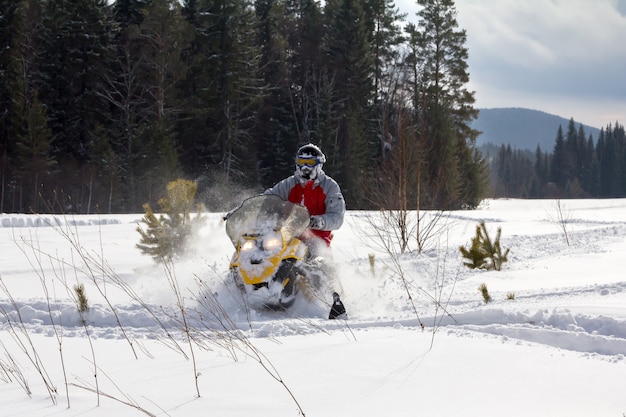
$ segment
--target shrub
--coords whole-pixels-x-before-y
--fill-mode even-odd
[[[178,179],[167,184],[167,196],[157,201],[162,213],[157,217],[149,203],[144,204],[145,215],[141,221],[148,226],[145,230],[139,226],[137,230],[141,236],[140,243],[136,245],[144,254],[148,254],[158,261],[180,256],[184,253],[186,241],[194,229],[203,220],[199,213],[193,220],[190,213],[195,206],[194,202],[198,184],[190,180]]]
[[[476,235],[472,239],[470,247],[468,248],[462,246],[459,248],[464,258],[468,261],[463,264],[472,269],[501,270],[502,264],[508,261],[508,255],[509,251],[508,247],[503,254],[500,242],[501,228],[498,228],[495,240],[492,242],[483,220],[476,228]]]
[[[83,283],[74,285],[74,291],[76,296],[77,302],[77,308],[80,313],[86,313],[90,310],[89,303]]]
[[[479,291],[481,292],[483,299],[485,303],[489,303],[492,299],[490,295],[486,284],[484,283],[482,283],[479,287]]]

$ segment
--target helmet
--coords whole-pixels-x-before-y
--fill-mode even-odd
[[[316,179],[322,168],[322,166],[326,161],[325,156],[319,147],[311,143],[310,143],[299,148],[296,154],[295,163],[296,161],[296,175],[299,179],[307,181]]]

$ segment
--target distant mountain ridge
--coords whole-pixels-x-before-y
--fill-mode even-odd
[[[488,109],[479,109],[479,117],[471,124],[472,128],[483,132],[477,137],[477,147],[491,143],[497,146],[504,144],[520,150],[526,149],[534,152],[538,144],[544,152],[553,150],[559,126],[561,126],[565,136],[570,120],[565,118],[547,113],[542,111],[523,108],[492,108]],[[598,138],[600,129],[586,125],[580,121],[574,119],[577,130],[581,122],[587,139],[591,134],[595,142]]]

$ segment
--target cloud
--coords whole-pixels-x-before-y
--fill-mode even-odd
[[[467,31],[469,56],[470,89],[476,91],[477,107],[528,107],[549,112],[600,127],[626,118],[626,53],[624,49],[626,29],[626,0],[460,0],[455,2],[459,27]],[[400,0],[396,3],[402,12],[409,12],[408,19],[416,21],[415,12],[420,9],[414,1]]]

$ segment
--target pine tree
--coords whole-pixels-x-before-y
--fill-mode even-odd
[[[16,74],[14,61],[20,57],[16,57],[16,43],[15,36],[19,31],[20,22],[18,8],[20,0],[2,2],[0,6],[0,182],[0,212],[14,210],[15,194],[15,179],[13,170],[16,164],[14,156],[14,148],[11,133],[11,108],[16,90],[14,86]]]
[[[113,213],[114,208],[118,209],[117,201],[121,195],[122,191],[121,182],[121,173],[119,160],[120,158],[115,152],[111,144],[110,131],[102,126],[97,126],[94,135],[95,137],[93,151],[94,155],[99,157],[92,161],[94,166],[95,174],[98,178],[102,186],[100,199],[103,213]]]
[[[104,77],[108,74],[112,50],[113,29],[110,6],[103,0],[78,1],[74,0],[61,0],[43,3],[43,28],[41,37],[38,88],[41,100],[48,110],[48,123],[53,135],[52,154],[60,163],[63,172],[60,178],[64,185],[58,185],[73,201],[73,209],[84,212],[90,191],[89,176],[81,170],[93,156],[94,132],[98,124],[106,124],[109,119],[109,107],[105,98],[105,88]]]
[[[598,197],[599,189],[599,172],[597,151],[591,134],[587,142],[587,154],[589,158],[588,161],[588,176],[586,184],[585,184],[589,193],[589,197],[596,198]]]
[[[149,201],[154,201],[168,182],[179,176],[179,168],[175,129],[176,123],[184,105],[178,102],[177,90],[178,84],[185,79],[188,69],[181,56],[180,45],[184,45],[191,39],[192,29],[184,19],[178,2],[169,0],[151,1],[144,9],[144,16],[135,36],[142,46],[139,57],[138,76],[140,101],[145,105],[140,128],[136,133],[139,139],[138,143],[136,168],[141,179],[141,186],[135,187],[145,193],[139,195]]]
[[[2,160],[0,167],[2,180],[2,192],[0,195],[0,212],[4,212],[4,202],[5,190],[7,183],[6,179],[9,172],[9,138],[10,114],[9,109],[11,105],[12,91],[11,85],[15,75],[11,70],[11,63],[14,58],[14,37],[17,30],[17,11],[19,0],[3,1],[0,7],[0,157]]]
[[[577,138],[577,145],[578,175],[585,196],[590,197],[593,192],[593,180],[592,173],[593,161],[595,153],[592,136],[586,137],[583,126],[580,123]]]
[[[218,167],[230,178],[254,182],[258,177],[258,167],[252,133],[255,126],[258,110],[265,92],[262,80],[259,76],[259,63],[260,51],[256,43],[257,21],[250,1],[221,0],[205,0],[196,2],[186,2],[184,9],[185,18],[192,24],[195,33],[192,54],[187,58],[192,72],[184,87],[193,93],[189,104],[198,105],[196,109],[187,107],[184,112],[186,128],[182,132],[182,138],[187,148],[199,151],[194,158],[202,158],[193,164]],[[185,155],[186,160],[191,155]]]
[[[623,126],[616,122],[615,126],[609,124],[606,128],[601,129],[597,147],[599,170],[599,176],[600,196],[604,198],[612,198],[623,197],[626,193],[626,170],[623,165],[626,161],[626,139]]]
[[[501,228],[497,228],[496,238],[492,240],[487,230],[484,220],[476,228],[476,233],[472,240],[469,248],[461,246],[459,248],[465,260],[464,265],[471,269],[483,269],[500,271],[503,264],[508,261],[508,255],[511,249],[502,250],[500,242],[501,232]]]
[[[16,152],[19,168],[16,173],[21,182],[23,198],[20,198],[21,203],[21,209],[25,211],[44,212],[48,210],[53,196],[47,188],[50,184],[49,178],[56,167],[56,161],[50,153],[52,135],[47,123],[47,119],[45,110],[35,91],[31,100],[25,98],[17,102],[13,110],[13,115],[20,119],[22,124],[21,128],[15,132]]]
[[[144,204],[145,215],[142,220],[146,225],[146,230],[141,227],[136,228],[141,237],[140,243],[136,245],[143,253],[151,255],[157,261],[166,261],[183,255],[187,250],[188,241],[192,233],[203,220],[202,216],[191,217],[191,213],[195,208],[195,197],[197,190],[197,183],[183,179],[179,179],[166,184],[167,196],[159,199],[158,203],[161,213],[158,217],[154,212],[149,203]]]
[[[371,38],[371,45],[374,99],[371,112],[373,121],[368,132],[370,153],[369,169],[376,168],[378,181],[372,184],[371,178],[363,175],[361,187],[368,190],[366,199],[371,207],[404,208],[414,207],[416,202],[414,178],[419,156],[414,148],[415,134],[410,127],[411,122],[405,111],[405,105],[402,101],[401,72],[399,68],[401,45],[405,40],[401,26],[407,14],[401,14],[392,0],[368,0],[363,4]],[[396,169],[401,166],[407,169],[399,175]],[[394,192],[399,185],[403,191],[398,195]]]
[[[291,92],[294,102],[296,116],[298,120],[298,143],[302,144],[310,142],[323,142],[323,138],[331,137],[333,129],[331,125],[332,107],[332,94],[333,82],[324,65],[323,38],[325,31],[325,17],[320,9],[318,2],[314,0],[303,0],[299,8],[295,9],[296,20],[294,31],[289,39],[289,45],[294,54],[290,60],[292,88]],[[328,139],[324,151],[329,153]]]
[[[83,1],[61,0],[46,3],[43,17],[44,30],[42,38],[42,75],[41,98],[52,111],[49,116],[51,127],[55,136],[54,151],[60,157],[72,157],[78,161],[86,161],[89,157],[91,130],[98,119],[106,115],[106,104],[98,94],[102,89],[101,74],[106,74],[111,50],[111,27],[108,6],[97,1]]]
[[[20,211],[34,211],[39,212],[47,208],[54,197],[52,176],[57,166],[55,158],[51,154],[52,134],[48,126],[47,112],[39,97],[35,82],[37,59],[40,8],[37,1],[23,1],[15,9],[10,60],[6,69],[10,77],[10,100],[6,115],[8,120],[7,134],[11,143],[9,149],[14,163],[13,172],[17,205],[16,209]]]
[[[468,50],[465,46],[466,32],[458,28],[453,0],[418,0],[422,8],[418,13],[419,20],[418,25],[407,25],[406,30],[409,37],[410,53],[407,60],[412,75],[410,88],[418,118],[417,125],[422,127],[423,147],[427,156],[426,177],[430,205],[440,208],[457,208],[466,204],[473,205],[483,197],[486,185],[483,174],[484,164],[478,155],[473,152],[478,132],[470,128],[470,123],[477,115],[477,110],[473,109],[474,93],[467,90],[465,86],[469,80],[467,65]],[[469,187],[467,177],[478,182]]]
[[[371,169],[370,163],[378,148],[372,137],[372,124],[373,119],[371,104],[374,96],[373,83],[373,58],[370,46],[371,33],[368,31],[366,15],[361,2],[353,0],[335,0],[327,2],[326,11],[328,27],[324,40],[327,70],[333,80],[332,100],[335,131],[333,137],[328,138],[331,144],[330,149],[338,152],[331,156],[329,166],[342,186],[347,205],[362,207],[365,203],[365,191],[362,183],[363,179]]]
[[[212,26],[205,9],[205,2],[200,0],[183,0],[181,13],[184,19],[191,27],[193,33],[188,43],[181,48],[181,56],[188,69],[186,78],[178,84],[178,94],[181,99],[182,108],[176,128],[180,150],[180,162],[187,174],[196,178],[215,164],[212,151],[214,130],[208,119],[210,108],[213,104],[213,98],[205,94],[209,81],[209,65],[213,65],[212,60],[206,58],[208,40],[207,33]]]
[[[552,183],[553,181],[559,190],[563,190],[568,179],[568,164],[567,151],[565,143],[565,140],[561,126],[559,126],[556,137],[552,160],[550,176]]]
[[[398,62],[400,58],[399,46],[404,42],[404,37],[400,25],[405,18],[407,14],[401,14],[395,5],[393,0],[367,0],[364,4],[364,8],[367,20],[371,26],[369,30],[372,38],[371,45],[373,57],[374,73],[374,81],[375,101],[386,101],[390,100],[389,93],[395,91],[394,85],[397,81],[395,79],[396,73],[391,70]]]
[[[148,2],[143,0],[121,0],[113,3],[114,35],[115,49],[112,60],[110,73],[104,77],[106,88],[105,98],[108,102],[111,109],[111,116],[106,128],[110,146],[116,156],[117,165],[116,170],[119,174],[119,188],[115,204],[119,209],[131,210],[140,207],[145,198],[136,192],[140,187],[137,179],[141,174],[138,162],[146,160],[139,133],[151,122],[149,110],[153,107],[148,103],[148,98],[143,92],[145,88],[142,73],[143,51],[147,48],[146,44],[148,40],[141,35],[140,26],[144,19]]]
[[[145,0],[116,0],[113,5],[113,18],[123,28],[133,25],[139,25],[143,20],[143,10],[148,2]]]
[[[626,133],[623,125],[616,122],[614,132],[615,137],[618,144],[619,150],[618,154],[619,180],[617,195],[621,197],[626,196]]]
[[[296,30],[299,10],[290,6],[291,2],[283,0],[256,0],[256,13],[259,23],[258,45],[262,52],[260,71],[268,91],[264,97],[258,114],[257,127],[252,134],[260,164],[259,169],[261,184],[267,188],[294,171],[293,157],[297,148],[303,141],[300,130],[301,116],[296,107],[296,98],[298,90],[293,70],[294,58],[293,50],[298,41]]]
[[[577,146],[578,148],[577,131],[574,119],[570,118],[565,136],[565,176],[566,182],[570,181],[578,177],[578,153]]]

